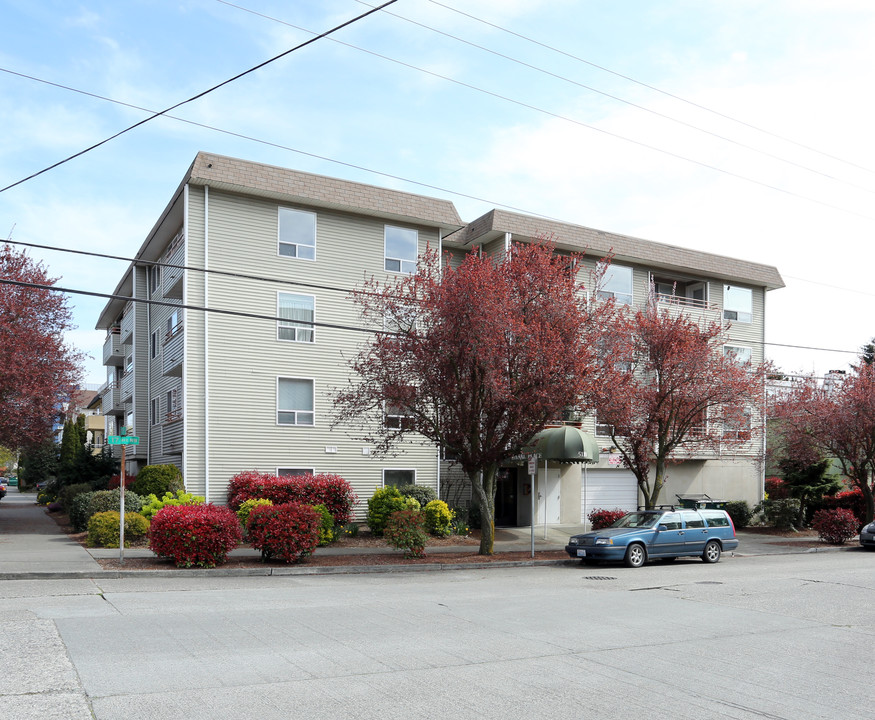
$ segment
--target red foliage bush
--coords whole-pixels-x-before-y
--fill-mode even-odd
[[[296,562],[312,553],[318,545],[321,516],[312,506],[295,502],[279,504],[254,506],[250,513],[247,525],[247,535],[253,548],[261,550],[263,560],[278,558],[290,563]]]
[[[625,515],[625,511],[618,509],[610,510],[595,508],[587,516],[591,524],[591,530],[597,530],[609,527],[615,522]]]
[[[852,490],[840,492],[833,496],[825,496],[816,503],[816,507],[820,509],[830,510],[837,509],[846,509],[853,512],[860,526],[864,523],[866,514],[866,506],[862,491],[858,487]]]
[[[416,510],[400,510],[392,513],[387,520],[384,532],[384,537],[389,545],[404,550],[405,557],[416,558],[421,558],[425,556],[425,547],[428,537],[425,527],[425,514]]]
[[[119,474],[111,476],[108,481],[107,489],[116,489],[119,487],[121,478]],[[125,488],[129,490],[136,480],[136,475],[130,475],[126,474],[125,479]]]
[[[149,532],[149,547],[158,555],[172,559],[178,568],[195,566],[209,568],[224,562],[228,553],[238,545],[242,537],[242,532],[238,518],[229,508],[211,504],[165,506],[153,516]]]
[[[820,510],[813,516],[812,526],[818,533],[821,540],[831,544],[842,544],[857,534],[860,525],[852,510],[844,508],[839,508],[828,510]]]
[[[228,505],[235,512],[245,500],[266,498],[278,505],[292,502],[310,505],[323,504],[331,514],[336,524],[342,525],[350,522],[352,518],[352,511],[358,500],[349,483],[338,475],[319,473],[321,474],[289,477],[272,475],[253,471],[240,472],[232,478],[228,487]]]
[[[788,489],[782,479],[777,477],[765,478],[764,488],[769,500],[787,499],[790,497]]]

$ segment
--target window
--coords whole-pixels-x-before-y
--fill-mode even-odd
[[[159,424],[160,402],[160,398],[152,398],[150,405],[150,421],[151,425]]]
[[[149,286],[150,294],[154,294],[160,286],[160,266],[154,265],[149,268]]]
[[[752,290],[748,288],[744,288],[728,285],[724,285],[724,319],[736,321],[742,323],[748,323],[752,322]]]
[[[126,415],[125,425],[120,434],[130,436],[135,436],[133,425],[134,419],[134,415],[133,411],[129,411]]]
[[[606,423],[601,423],[596,420],[595,427],[595,432],[596,436],[611,437],[614,430],[614,425]]]
[[[413,425],[413,417],[406,412],[404,408],[387,404],[385,410],[384,423],[387,428],[400,429],[410,429]]]
[[[277,316],[286,320],[277,322],[277,339],[308,343],[314,342],[314,331],[313,326],[315,301],[313,296],[279,292],[277,296]]]
[[[633,273],[631,267],[612,265],[606,265],[601,287],[598,293],[599,299],[609,299],[613,298],[617,303],[631,305],[633,300]]]
[[[279,209],[278,230],[278,254],[282,256],[311,260],[315,260],[316,238],[316,214],[282,207]]]
[[[171,314],[166,320],[165,329],[166,332],[165,339],[168,339],[174,335],[180,330],[179,311],[174,309]]]
[[[412,469],[383,469],[383,483],[384,487],[392,486],[399,487],[406,485],[415,485],[416,471]]]
[[[315,470],[312,468],[277,468],[276,475],[282,477],[298,477],[315,474]]]
[[[692,511],[683,511],[681,514],[683,518],[685,526],[688,529],[704,528],[705,524],[704,520],[698,512]]]
[[[277,378],[277,424],[284,425],[314,425],[314,380],[290,378]]]
[[[667,530],[681,530],[681,521],[679,513],[674,512],[664,514],[660,520],[659,524],[665,526]]]
[[[751,436],[751,414],[748,409],[744,409],[740,414],[737,412],[729,412],[723,421],[723,438],[728,440],[745,441],[750,440]]]
[[[750,364],[752,359],[752,350],[750,347],[740,346],[724,345],[723,349],[725,358],[730,361],[739,364]]]
[[[157,330],[152,332],[150,340],[150,358],[153,359],[158,356],[159,340],[159,334]]]
[[[418,231],[390,226],[385,226],[385,270],[410,274],[416,272],[416,261],[418,249]]]
[[[133,368],[133,355],[127,355],[125,362],[125,374],[132,372]]]
[[[418,323],[417,312],[415,308],[410,306],[399,306],[385,313],[383,320],[383,331],[400,334],[409,334],[416,329]]]

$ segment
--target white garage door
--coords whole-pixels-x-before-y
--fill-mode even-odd
[[[587,470],[583,473],[581,493],[581,522],[588,522],[588,515],[594,509],[613,510],[617,508],[626,511],[637,510],[638,500],[637,482],[632,472],[626,469],[597,469]]]

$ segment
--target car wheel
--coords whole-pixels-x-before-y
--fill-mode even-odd
[[[624,560],[626,566],[632,568],[639,568],[646,562],[646,552],[644,548],[641,544],[635,543],[630,545],[627,549]]]
[[[720,544],[717,541],[711,540],[705,546],[702,556],[702,560],[707,563],[715,563],[719,561],[722,552]]]

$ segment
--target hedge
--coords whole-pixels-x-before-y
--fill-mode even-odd
[[[236,516],[229,508],[210,504],[194,505],[166,505],[153,516],[149,533],[149,547],[158,555],[169,558],[179,567],[190,567],[194,566],[210,568],[225,561],[228,553],[238,545],[242,537],[240,523]]]
[[[357,498],[350,484],[338,475],[321,473],[315,475],[309,474],[301,476],[279,476],[251,471],[237,473],[229,482],[227,499],[229,507],[236,512],[245,500],[267,498],[277,505],[293,502],[309,505],[323,504],[331,514],[336,524],[345,525],[351,521],[353,508],[357,502]]]
[[[251,509],[247,524],[247,535],[252,547],[261,551],[263,560],[277,558],[292,564],[313,553],[319,541],[319,531],[322,517],[312,506],[295,502],[270,505],[256,505]]]

